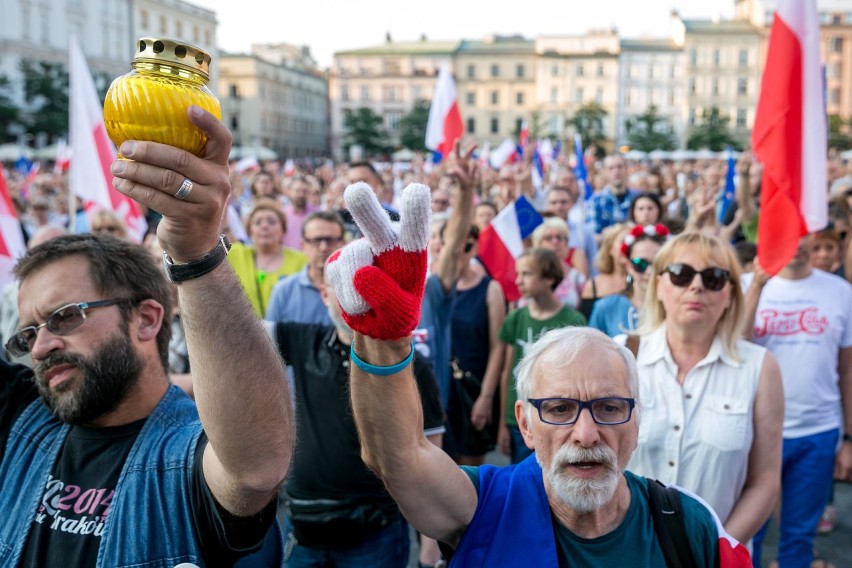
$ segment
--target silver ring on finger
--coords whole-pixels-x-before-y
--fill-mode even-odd
[[[173,196],[181,200],[186,200],[190,194],[192,190],[193,186],[193,182],[188,179],[184,179],[180,187]]]

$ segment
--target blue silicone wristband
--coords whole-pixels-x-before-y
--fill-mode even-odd
[[[355,351],[354,342],[350,347],[350,354],[352,362],[360,369],[366,373],[378,376],[388,376],[396,374],[408,367],[413,359],[414,355],[414,348],[412,343],[410,353],[404,360],[397,364],[392,366],[380,366],[372,365],[359,358]]]

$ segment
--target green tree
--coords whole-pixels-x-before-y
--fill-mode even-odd
[[[701,122],[692,130],[687,142],[688,149],[707,149],[718,152],[724,150],[726,146],[730,146],[737,150],[742,149],[741,143],[733,134],[729,128],[730,117],[721,113],[717,107],[703,109]]]
[[[658,114],[656,105],[651,105],[644,113],[628,120],[626,124],[628,135],[629,144],[632,148],[645,152],[656,150],[673,150],[675,146],[672,134],[667,130],[666,119]]]
[[[12,89],[11,82],[5,75],[0,74],[0,142],[4,142],[10,140],[11,136],[8,131],[8,127],[13,123],[18,121],[20,111],[13,101],[11,94]]]
[[[597,153],[602,153],[604,144],[607,140],[604,130],[604,120],[609,113],[597,102],[588,102],[583,105],[576,111],[574,115],[566,120],[566,126],[574,127],[574,130],[580,134],[584,148],[588,148],[593,145],[597,148]]]
[[[400,127],[400,144],[404,147],[414,151],[426,151],[425,141],[426,131],[430,107],[430,103],[426,101],[420,100],[415,102],[413,108],[406,114],[400,118],[399,129]]]
[[[346,131],[344,139],[344,146],[347,152],[352,145],[358,145],[362,147],[367,155],[379,154],[388,152],[390,148],[388,141],[388,135],[383,126],[383,118],[367,107],[361,107],[353,111],[349,110],[344,112],[344,127]]]
[[[67,135],[68,129],[68,103],[69,77],[65,65],[41,61],[35,62],[27,60],[21,60],[20,65],[24,81],[24,95],[29,108],[22,121],[25,127],[32,134],[44,133],[50,142]]]
[[[828,115],[828,147],[841,151],[852,148],[852,136],[850,136],[849,128],[852,126],[852,119],[844,120],[840,115]]]

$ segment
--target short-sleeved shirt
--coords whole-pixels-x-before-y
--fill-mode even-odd
[[[294,368],[294,390],[298,435],[287,486],[288,495],[300,499],[336,499],[371,498],[391,502],[380,479],[368,469],[361,459],[361,448],[349,400],[349,347],[339,341],[334,327],[288,322],[275,325],[275,334],[280,354]],[[424,431],[427,436],[444,432],[442,411],[439,405],[437,387],[428,362],[416,353],[414,361],[414,372],[420,392],[424,415]]]
[[[529,313],[529,307],[525,306],[508,314],[499,332],[499,338],[502,342],[515,348],[511,379],[506,398],[506,423],[510,426],[517,426],[514,409],[517,398],[516,387],[516,380],[514,372],[526,351],[541,335],[553,329],[570,326],[586,326],[586,320],[580,313],[566,306],[549,318],[544,320],[538,320],[531,317]]]

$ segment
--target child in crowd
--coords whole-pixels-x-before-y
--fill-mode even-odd
[[[553,293],[564,278],[563,262],[554,251],[542,248],[533,248],[524,252],[516,261],[517,285],[522,297],[528,300],[527,305],[510,313],[500,329],[499,338],[506,346],[504,367],[501,379],[500,390],[502,404],[498,437],[498,444],[502,452],[512,457],[512,463],[518,463],[533,452],[526,446],[521,435],[515,415],[516,392],[514,370],[525,354],[525,350],[540,336],[550,330],[567,326],[584,326],[586,321],[583,315],[560,302]]]

